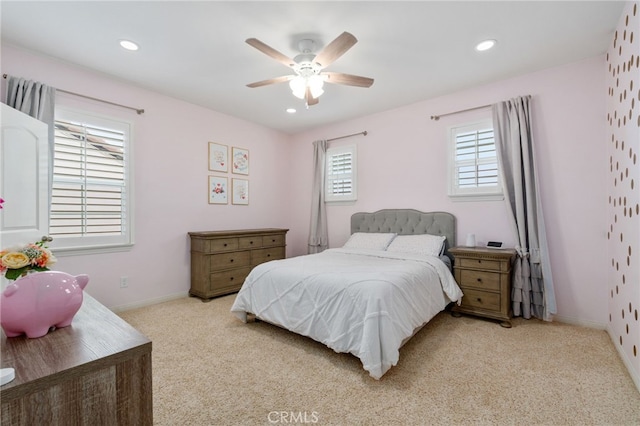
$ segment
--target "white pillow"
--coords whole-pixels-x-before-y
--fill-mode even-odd
[[[444,242],[447,237],[427,234],[423,234],[419,235],[398,235],[391,243],[386,250],[390,252],[408,253],[434,256],[438,256],[442,254],[444,250]]]
[[[385,250],[389,245],[396,235],[395,233],[368,233],[356,232],[350,236],[349,240],[344,244],[343,248],[356,249],[379,250]]]

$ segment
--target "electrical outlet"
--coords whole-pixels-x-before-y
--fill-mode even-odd
[[[128,286],[128,277],[124,276],[120,278],[120,288],[127,288]]]

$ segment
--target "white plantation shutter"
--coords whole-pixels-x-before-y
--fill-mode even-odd
[[[500,199],[502,192],[494,134],[492,122],[488,121],[452,128],[450,137],[451,149],[449,195],[453,197],[471,197],[500,195]]]
[[[54,169],[53,174],[50,220],[50,235],[55,239],[51,247],[60,248],[100,247],[131,244],[128,164],[129,124],[112,121],[101,118],[76,116],[62,113],[55,121]]]
[[[356,150],[355,146],[347,146],[345,147],[331,148],[327,150],[326,157],[327,169],[325,190],[326,188],[325,201],[329,202],[340,201],[351,201],[357,199],[356,182]]]

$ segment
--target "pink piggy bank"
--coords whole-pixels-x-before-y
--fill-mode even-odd
[[[80,308],[83,301],[83,291],[89,280],[88,275],[73,276],[59,271],[45,271],[30,274],[17,280],[13,283],[7,286],[0,296],[0,323],[7,337],[13,337],[25,334],[30,338],[37,338],[46,335],[52,326],[59,328],[69,326],[74,316]]]

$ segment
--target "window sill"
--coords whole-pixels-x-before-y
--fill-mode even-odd
[[[60,248],[50,247],[50,249],[56,257],[61,257],[83,255],[99,254],[121,252],[130,251],[133,246],[133,242],[128,244],[123,244],[103,246],[70,247]]]
[[[504,200],[504,194],[461,194],[451,195],[450,193],[449,197],[452,201],[457,202],[466,202],[489,201],[500,201]]]

